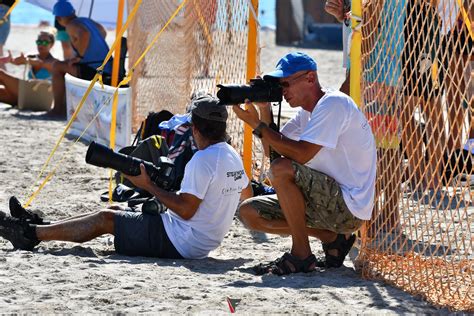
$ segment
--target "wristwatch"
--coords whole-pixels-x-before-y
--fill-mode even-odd
[[[252,135],[253,134],[259,138],[262,138],[262,129],[266,127],[268,127],[268,125],[266,123],[262,122],[260,122],[258,126],[252,131]]]

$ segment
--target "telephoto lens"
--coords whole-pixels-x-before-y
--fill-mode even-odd
[[[147,173],[153,182],[154,182],[160,187],[166,190],[172,189],[174,184],[174,164],[168,157],[160,157],[160,161],[158,166],[156,166],[152,163],[147,161],[123,154],[114,152],[114,151],[106,146],[93,142],[89,146],[86,155],[86,163],[105,168],[111,168],[121,172],[127,175],[135,176],[140,175],[140,164],[144,164]]]
[[[281,102],[283,93],[279,82],[275,80],[266,80],[258,78],[250,80],[250,85],[237,85],[233,84],[225,85],[217,85],[217,87],[221,89],[217,92],[217,96],[219,99],[221,104],[226,105],[231,105],[242,104],[247,99],[253,102]]]

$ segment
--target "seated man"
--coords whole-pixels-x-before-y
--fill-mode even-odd
[[[198,150],[187,164],[180,191],[176,192],[166,192],[150,180],[142,164],[140,176],[126,177],[137,186],[151,193],[167,207],[167,211],[159,215],[151,215],[139,212],[127,212],[108,209],[50,224],[45,223],[42,219],[23,209],[14,196],[10,200],[11,217],[0,211],[0,236],[10,241],[15,248],[31,250],[41,241],[56,240],[79,242],[84,242],[107,233],[115,235],[115,249],[120,254],[134,256],[148,256],[164,258],[204,258],[214,249],[219,246],[230,227],[242,193],[243,197],[249,197],[249,181],[243,169],[242,160],[236,151],[225,142],[227,112],[226,108],[218,104],[219,100],[206,96],[194,100],[191,109],[192,131]]]
[[[376,152],[374,138],[366,118],[351,98],[345,94],[337,91],[322,89],[318,80],[316,62],[304,53],[295,52],[284,56],[278,63],[275,71],[268,74],[263,78],[270,77],[278,78],[283,89],[283,96],[292,108],[301,107],[295,116],[278,132],[268,127],[270,119],[270,104],[259,104],[260,116],[253,104],[248,103],[247,111],[235,105],[233,108],[238,117],[250,125],[254,130],[254,134],[261,138],[265,146],[269,146],[284,157],[273,160],[270,170],[270,179],[276,191],[276,195],[261,196],[252,198],[243,202],[239,210],[242,221],[249,229],[276,234],[288,234],[292,236],[292,250],[272,263],[256,266],[257,274],[272,273],[280,275],[298,272],[309,272],[318,267],[340,267],[353,244],[355,240],[354,232],[362,225],[363,221],[371,218],[375,189],[376,167]],[[326,258],[318,259],[312,254],[308,236],[316,237],[322,241]]]
[[[64,75],[68,73],[76,77],[86,80],[92,80],[96,73],[96,69],[101,65],[109,50],[107,43],[105,42],[106,32],[103,26],[88,18],[81,17],[77,17],[74,9],[70,2],[66,0],[60,0],[53,6],[53,12],[59,24],[65,27],[66,31],[70,38],[71,44],[76,54],[75,58],[61,62],[57,61],[53,66],[53,82],[54,106],[51,115],[64,117],[66,113],[65,84]],[[103,76],[110,76],[112,72],[112,58],[105,66]]]

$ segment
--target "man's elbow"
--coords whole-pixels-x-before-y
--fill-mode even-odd
[[[180,217],[186,221],[191,219],[195,214],[197,210],[197,207],[196,209],[192,208],[188,208],[181,210],[179,213]]]
[[[303,146],[299,147],[297,151],[296,150],[293,156],[294,160],[294,161],[300,164],[305,164],[315,157],[318,153],[322,147],[319,145],[314,144],[306,142],[303,142]]]
[[[187,221],[191,219],[192,218],[194,214],[190,214],[185,212],[179,215],[181,215],[180,217],[185,220]]]
[[[302,155],[296,155],[294,161],[302,165],[306,164],[309,161],[314,157],[314,155],[310,156],[312,155],[300,154]]]

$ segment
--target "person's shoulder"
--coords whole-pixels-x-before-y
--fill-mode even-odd
[[[213,164],[217,159],[219,159],[223,157],[228,157],[232,156],[237,158],[241,158],[240,157],[237,152],[232,146],[225,142],[221,142],[210,146],[204,150],[202,150],[202,155],[206,157],[204,158],[208,161],[212,161]],[[201,152],[201,149],[200,151],[197,152]]]
[[[75,18],[75,19],[68,23],[66,27],[65,26],[66,31],[69,31],[79,29],[85,29],[87,30],[82,22],[81,18]]]
[[[357,107],[352,98],[346,94],[337,90],[327,89],[329,90],[325,90],[325,94],[320,101],[318,106],[321,110],[325,109],[333,111],[347,111]]]
[[[329,89],[324,89],[324,94],[318,103],[323,106],[327,106],[335,104],[342,104],[347,102],[348,96],[345,94],[337,90]]]

